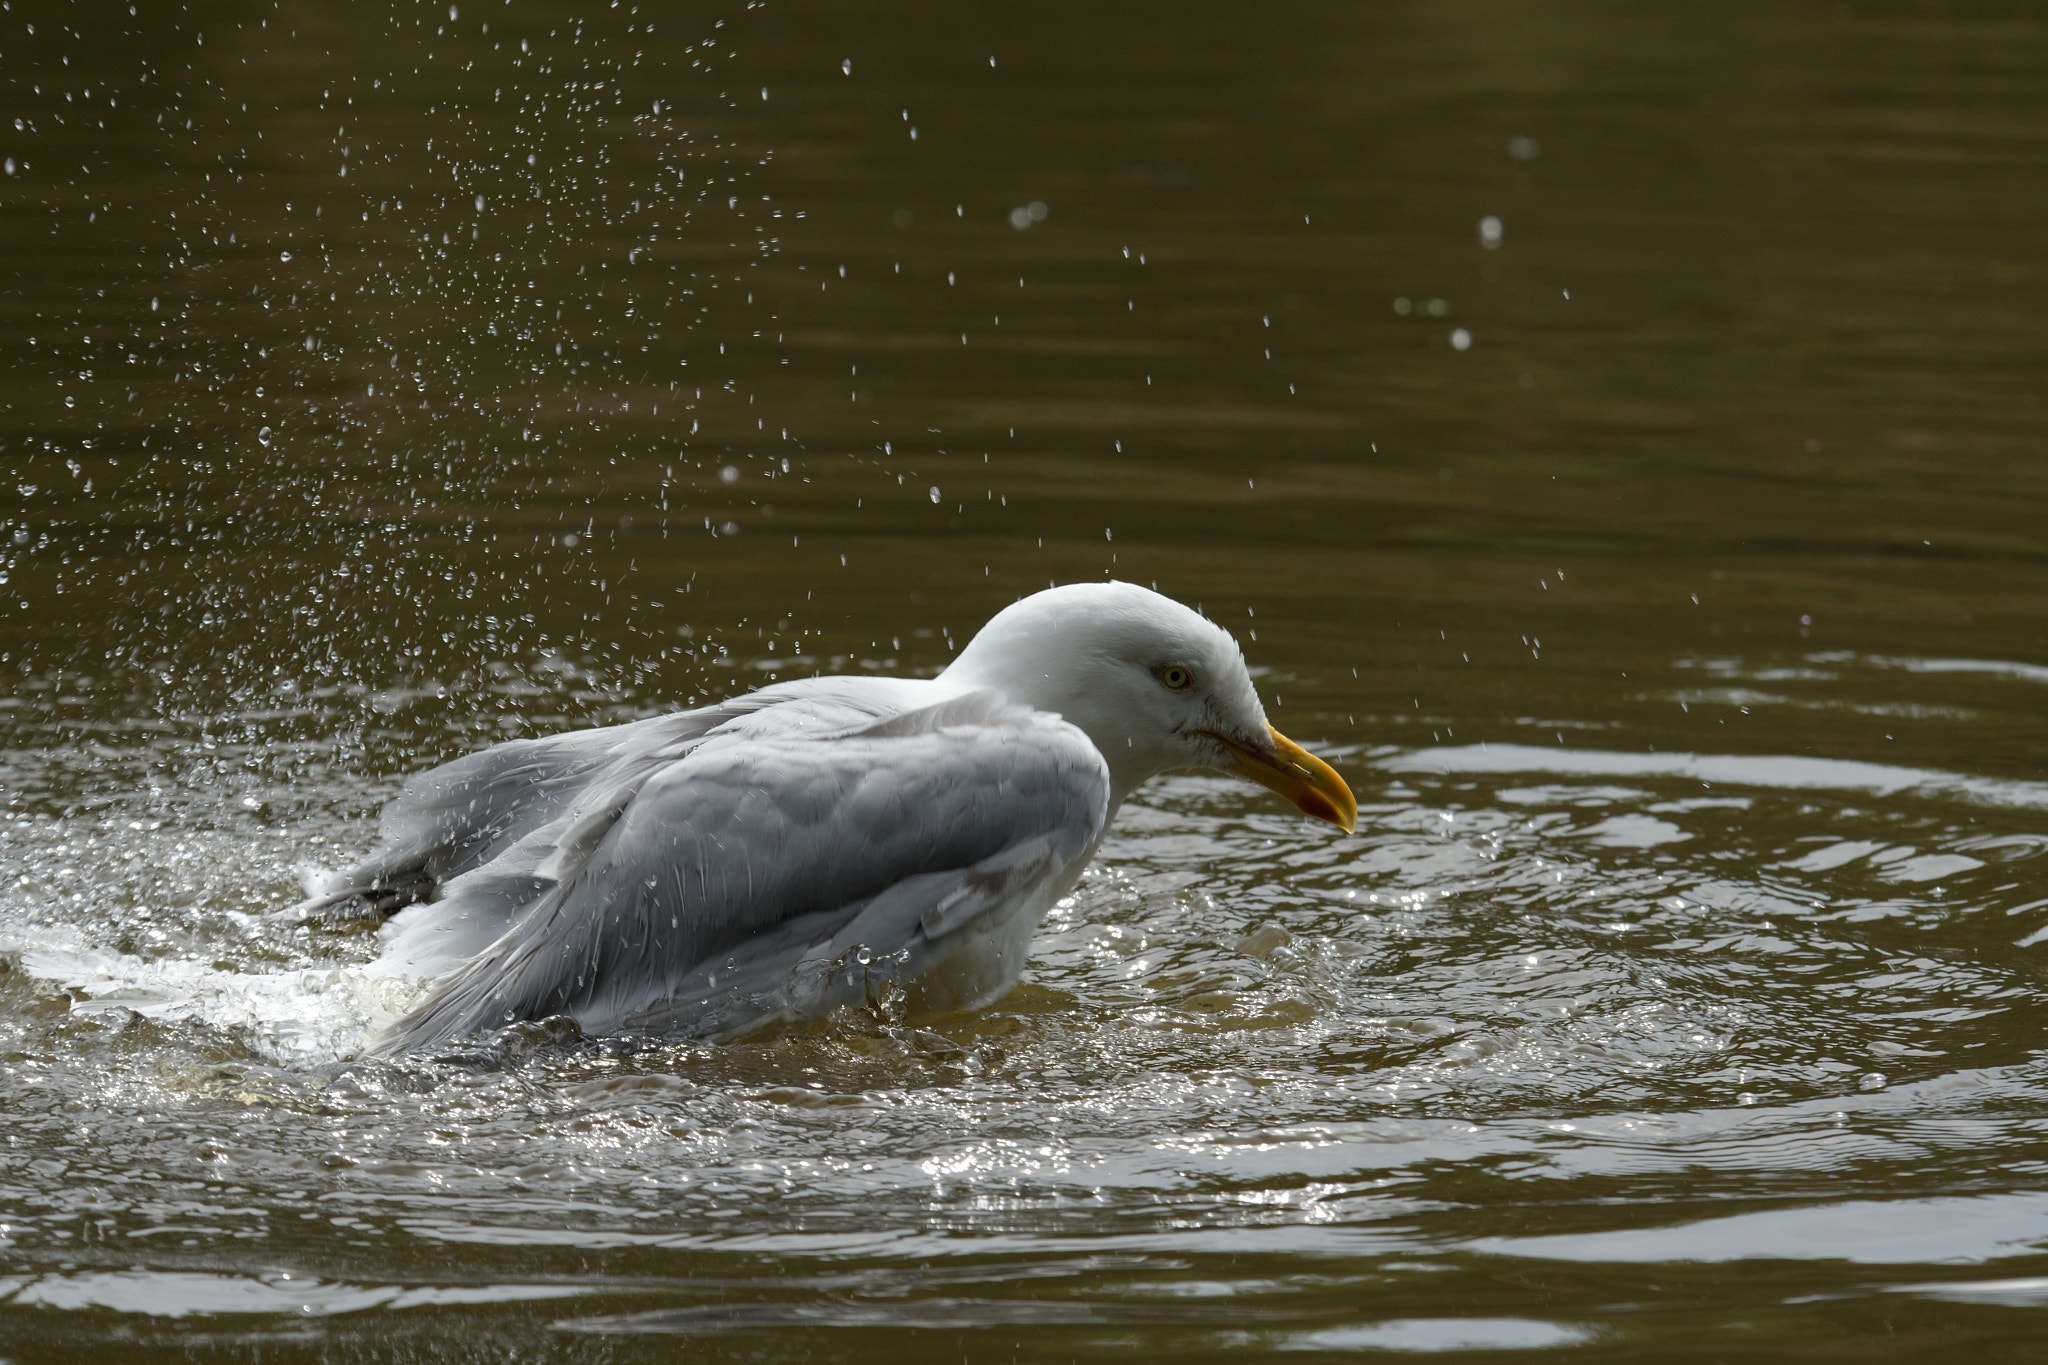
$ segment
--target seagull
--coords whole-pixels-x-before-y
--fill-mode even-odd
[[[782,682],[715,704],[620,725],[505,742],[413,776],[381,814],[379,848],[291,912],[309,924],[377,923],[380,973],[434,981],[418,1004],[361,1050],[365,1058],[447,1055],[478,1035],[567,1015],[585,1037],[723,1038],[872,1001],[894,985],[917,1014],[975,1010],[997,1001],[1020,977],[1037,923],[1076,884],[1120,805],[1139,785],[1167,769],[1222,768],[1276,791],[1306,814],[1352,832],[1357,801],[1337,772],[1269,725],[1237,641],[1198,611],[1136,585],[1116,581],[1055,587],[1023,598],[992,617],[937,678],[820,677]]]

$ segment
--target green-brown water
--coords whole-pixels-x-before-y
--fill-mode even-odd
[[[805,4],[80,5],[10,0],[0,36],[0,1353],[15,1359],[1216,1359],[1411,1351],[1458,1359],[2021,1359],[2048,1343],[2048,408],[2048,18],[2024,5],[973,7]],[[259,918],[298,895],[297,865],[353,857],[404,773],[500,737],[629,717],[815,670],[935,671],[991,612],[1031,588],[1109,573],[1201,603],[1243,639],[1279,726],[1332,756],[1362,797],[1359,834],[1340,838],[1219,777],[1169,778],[1127,807],[1097,869],[1043,929],[1025,985],[985,1015],[922,1027],[862,1016],[812,1034],[612,1060],[546,1047],[501,1072],[326,1081],[363,1022],[363,940],[314,938]]]

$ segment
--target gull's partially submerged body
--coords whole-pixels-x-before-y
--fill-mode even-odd
[[[440,980],[422,1003],[366,1050],[384,1056],[435,1050],[507,1024],[568,1015],[588,1034],[725,1035],[776,1020],[815,1018],[895,981],[925,1010],[971,1009],[994,1001],[1018,979],[1039,919],[1076,883],[1120,802],[1142,781],[1170,767],[1227,767],[1286,794],[1308,813],[1351,829],[1357,807],[1338,775],[1269,727],[1234,640],[1199,614],[1143,588],[1114,582],[1046,590],[997,614],[938,679],[816,678],[772,686],[720,704],[625,725],[502,744],[418,775],[383,812],[381,850],[298,910],[309,918],[387,913],[385,969]]]

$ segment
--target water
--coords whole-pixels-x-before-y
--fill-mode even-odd
[[[2048,201],[2048,23],[1992,4],[1474,12],[1421,5],[1224,12],[1062,5],[996,14],[869,6],[142,7],[128,16],[18,0],[4,16],[0,566],[0,1346],[15,1359],[557,1359],[1217,1359],[1380,1350],[1465,1358],[1924,1358],[2037,1348],[2048,1298],[2048,984],[2048,476],[2038,224]],[[1010,998],[972,1019],[864,1015],[769,1040],[616,1058],[548,1043],[494,1072],[338,1074],[330,1063],[406,998],[363,972],[372,944],[278,926],[305,867],[354,857],[404,773],[500,737],[632,717],[820,669],[928,673],[1017,593],[1107,572],[1198,602],[1244,640],[1278,725],[1333,758],[1361,795],[1360,833],[1344,839],[1221,777],[1177,775],[1140,792]]]

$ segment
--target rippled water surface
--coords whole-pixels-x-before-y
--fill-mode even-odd
[[[2048,1342],[2048,351],[2040,224],[2048,205],[2048,21],[2003,5],[1037,7],[571,4],[90,6],[12,0],[0,34],[0,1353],[14,1359],[1217,1359],[1423,1352],[1450,1359],[2021,1359]],[[408,997],[364,971],[375,943],[281,924],[305,871],[353,859],[405,773],[500,738],[630,718],[821,670],[932,674],[990,613],[1032,588],[1111,574],[1199,603],[1243,640],[1277,725],[1333,760],[1361,796],[1359,833],[1341,837],[1220,776],[1172,775],[1137,794],[1010,997],[975,1017],[906,1019],[889,1004],[780,1037],[627,1054],[531,1028],[492,1070],[341,1065]]]

